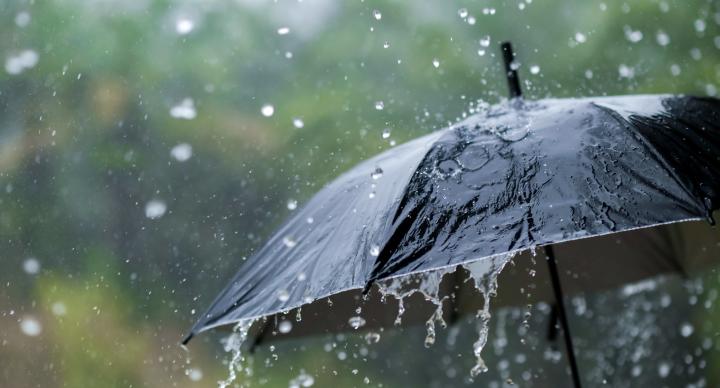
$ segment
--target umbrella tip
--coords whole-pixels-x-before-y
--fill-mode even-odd
[[[194,337],[194,333],[190,332],[181,342],[181,344],[184,348],[187,345],[190,340]]]
[[[501,42],[501,46],[508,85],[510,98],[518,98],[522,97],[522,93],[517,72],[517,65],[515,61],[515,54],[510,41]]]

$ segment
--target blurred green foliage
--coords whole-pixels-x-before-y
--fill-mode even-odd
[[[239,265],[287,215],[287,199],[305,200],[332,178],[364,158],[457,120],[477,98],[496,103],[506,92],[497,46],[501,40],[512,40],[516,46],[525,95],[534,98],[640,93],[716,94],[720,79],[720,2],[702,0],[599,2],[571,1],[404,1],[392,0],[334,2],[327,0],[282,1],[56,0],[49,1],[15,0],[0,3],[0,53],[7,62],[26,49],[38,54],[38,63],[18,73],[0,70],[0,348],[0,384],[21,387],[207,386],[224,376],[215,339],[198,339],[189,356],[176,343]],[[285,386],[303,365],[330,365],[337,359],[318,349],[292,353],[297,369],[277,370],[273,386]],[[198,117],[188,121],[172,117],[168,111],[186,98],[192,98]],[[154,198],[165,202],[168,211],[159,219],[146,218],[145,205]],[[43,324],[38,337],[22,336],[20,324],[28,315]],[[183,163],[170,156],[171,149],[182,142],[192,145],[192,157]],[[23,262],[33,256],[42,264],[38,275],[23,272]],[[198,384],[185,375],[190,365],[200,365],[205,376]],[[359,379],[345,373],[332,382],[338,386],[358,384]],[[188,34],[177,33],[177,22],[185,17],[195,26]],[[265,118],[260,111],[264,104],[273,104],[276,113]],[[392,130],[390,140],[380,137],[385,128]],[[278,27],[290,27],[288,35],[277,34]],[[463,7],[475,20],[458,16]],[[293,119],[302,119],[303,128],[294,128]],[[67,311],[53,311],[59,302]],[[489,37],[489,48],[479,43]]]

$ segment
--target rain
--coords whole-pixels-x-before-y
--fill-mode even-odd
[[[510,2],[274,1],[176,1],[160,6],[150,1],[11,1],[0,8],[0,62],[0,333],[0,387],[39,387],[555,387],[587,387],[720,387],[720,261],[720,235],[715,224],[720,201],[717,161],[720,73],[720,3],[706,0],[593,2],[519,0]]]

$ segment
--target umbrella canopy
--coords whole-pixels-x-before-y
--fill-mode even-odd
[[[193,333],[245,319],[270,315],[348,290],[366,288],[372,281],[451,266],[496,255],[540,246],[675,222],[710,218],[720,201],[720,103],[717,99],[680,96],[626,96],[576,99],[552,99],[529,102],[514,100],[501,105],[480,108],[480,112],[457,124],[389,150],[355,167],[322,189],[272,236],[266,245],[240,267],[239,272],[192,329]],[[616,273],[583,279],[583,283],[611,283]],[[628,260],[623,264],[632,269],[634,263]],[[594,264],[602,267],[602,256]],[[658,273],[645,265],[649,274]]]
[[[526,101],[522,99],[511,45],[502,44],[511,100],[498,105],[473,107],[474,115],[455,125],[407,143],[364,162],[325,187],[291,219],[243,267],[192,329],[184,344],[197,332],[239,321],[239,337],[246,338],[253,318],[270,316],[309,304],[314,318],[309,327],[337,327],[337,310],[331,313],[316,300],[340,293],[342,311],[360,303],[359,289],[365,296],[377,282],[392,279],[379,290],[399,298],[399,318],[404,311],[404,299],[420,293],[435,306],[427,322],[426,344],[433,344],[435,320],[443,322],[443,276],[462,263],[485,300],[479,312],[479,340],[473,345],[478,364],[470,371],[473,376],[487,369],[480,355],[488,335],[489,297],[495,295],[497,276],[513,255],[543,246],[559,321],[562,326],[574,386],[580,388],[581,382],[564,305],[558,256],[573,269],[565,286],[571,291],[601,288],[667,272],[686,273],[689,269],[715,261],[720,252],[715,231],[673,224],[705,219],[714,225],[713,214],[720,202],[720,100],[685,96],[654,95]],[[454,304],[451,314],[459,313],[468,299],[463,282],[454,276],[449,287]],[[369,310],[375,325],[386,325],[387,305],[374,303]],[[404,275],[433,271],[423,282],[413,284]],[[367,319],[355,315],[346,322],[355,329],[367,323]],[[231,376],[224,386],[235,378],[233,363],[241,357],[238,349],[231,363]],[[533,297],[522,286],[520,298],[527,303]],[[256,337],[262,339],[268,331],[266,324]]]

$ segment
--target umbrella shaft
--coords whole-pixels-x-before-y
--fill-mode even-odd
[[[576,388],[581,388],[580,378],[575,356],[573,344],[563,299],[563,294],[560,282],[559,275],[553,249],[551,245],[546,245],[545,248],[553,290],[556,301],[558,317],[562,326],[567,355],[571,370],[574,386]]]

